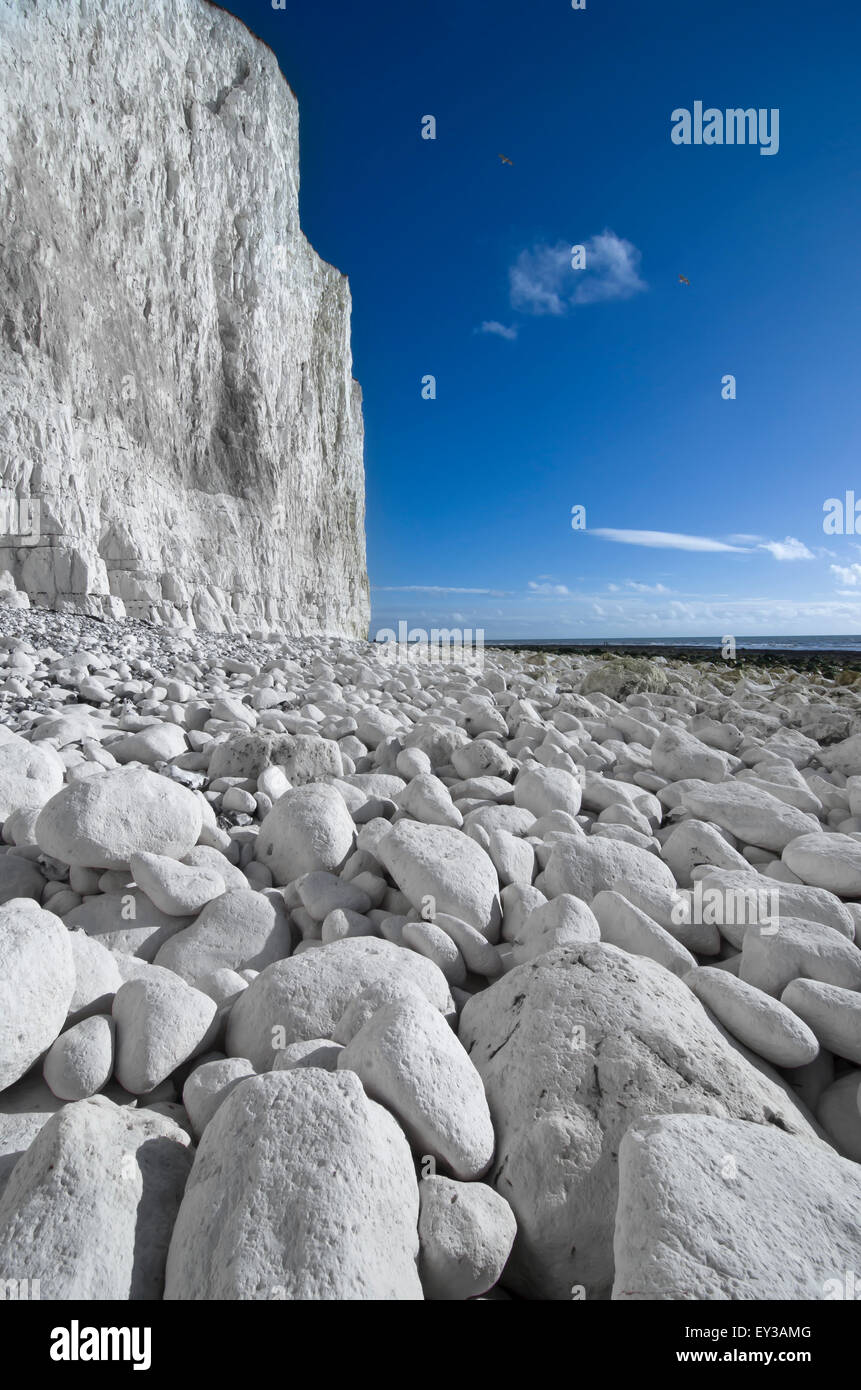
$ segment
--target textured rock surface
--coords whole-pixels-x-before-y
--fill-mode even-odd
[[[629,956],[612,946],[594,944],[560,948],[516,969],[465,1005],[459,1034],[484,1082],[497,1137],[496,1159],[487,1180],[510,1202],[518,1223],[518,1236],[506,1274],[506,1285],[530,1297],[567,1299],[575,1285],[583,1285],[587,1298],[605,1296],[612,1281],[618,1145],[627,1127],[641,1116],[685,1109],[741,1118],[815,1140],[810,1127],[784,1094],[726,1043],[694,996],[681,981],[653,961]]]
[[[19,1080],[59,1034],[75,990],[75,968],[68,933],[59,918],[27,899],[14,899],[0,908],[0,1091]]]
[[[431,1155],[449,1168],[455,1177],[468,1181],[481,1177],[493,1160],[494,1132],[481,1079],[442,1014],[427,1001],[395,1000],[375,1012],[338,1056],[338,1069],[355,1071],[369,1096],[383,1104],[397,1117],[418,1156]]]
[[[161,1299],[168,1242],[192,1160],[188,1136],[170,1120],[152,1112],[120,1107],[102,1096],[67,1106],[48,1120],[25,1155],[19,1159],[0,1202],[0,1270],[16,1270],[16,1278],[41,1279],[41,1297],[56,1300]]]
[[[619,1156],[620,1192],[615,1241],[616,1273],[613,1298],[631,1301],[646,1299],[699,1300],[819,1300],[833,1297],[831,1282],[844,1283],[845,1272],[858,1269],[861,1245],[856,1213],[861,1195],[861,1169],[834,1154],[768,1127],[705,1115],[664,1115],[635,1125],[623,1137]]]
[[[361,397],[351,373],[347,279],[317,256],[299,229],[298,105],[270,50],[233,17],[201,0],[71,0],[63,5],[0,0],[0,215],[5,232],[0,253],[1,484],[42,500],[39,545],[0,545],[0,567],[37,603],[226,630],[279,626],[294,632],[328,631],[363,635],[367,627]]]
[[[421,1249],[420,1270],[425,1298],[449,1301],[480,1296],[495,1284],[504,1267],[516,1234],[516,1222],[509,1206],[491,1187],[479,1182],[460,1183],[441,1176],[428,1176],[420,1183],[420,1208],[419,1231]]]
[[[268,965],[234,1006],[227,1028],[227,1055],[248,1057],[260,1071],[271,1069],[274,1052],[296,1041],[330,1036],[351,1001],[375,981],[385,978],[403,980],[420,989],[440,1012],[448,1015],[454,1010],[445,977],[434,963],[415,953],[374,938],[352,938]],[[273,1033],[277,1028],[284,1034],[276,1045]]]
[[[356,1077],[311,1070],[271,1073],[242,1082],[226,1099],[203,1136],[175,1227],[168,1260],[166,1298],[173,1300],[224,1299],[269,1300],[413,1300],[423,1298],[417,1271],[419,1199],[408,1145],[392,1116],[366,1097]]]

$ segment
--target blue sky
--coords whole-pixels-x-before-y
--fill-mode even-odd
[[[823,533],[823,502],[861,488],[859,233],[861,229],[861,6],[854,0],[726,0],[592,0],[579,12],[566,0],[469,0],[405,5],[402,0],[289,0],[283,12],[266,0],[225,4],[272,46],[300,104],[302,224],[316,251],[349,275],[353,298],[353,367],[365,395],[368,558],[375,632],[402,619],[417,627],[481,627],[491,637],[577,638],[861,632],[861,535]],[[698,101],[711,108],[779,109],[779,149],[764,156],[757,145],[676,145],[671,139],[671,114]],[[571,530],[571,507],[586,507],[586,531]],[[569,265],[574,245],[586,246],[586,270]],[[425,115],[436,117],[436,140],[420,138]],[[436,377],[436,399],[422,399],[422,378]],[[736,400],[721,398],[726,374],[736,377]]]

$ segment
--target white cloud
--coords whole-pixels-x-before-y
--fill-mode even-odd
[[[788,561],[815,558],[812,552],[800,541],[792,537],[787,536],[784,541],[763,542],[759,547],[770,552],[777,561]]]
[[[628,587],[637,593],[662,594],[669,594],[671,591],[661,584],[650,585],[633,581],[627,581]]]
[[[528,586],[530,592],[543,595],[568,596],[570,592],[566,585],[546,583],[538,583],[534,581],[529,581]]]
[[[708,552],[732,552],[745,553],[742,547],[737,546],[709,538],[669,532],[642,530],[630,530],[610,528],[590,528],[590,533],[618,543],[656,548]]]
[[[518,329],[514,326],[507,326],[497,321],[484,321],[479,329],[474,330],[475,333],[488,334],[498,336],[509,341],[514,341],[518,335]]]
[[[576,270],[572,268],[572,245],[561,241],[554,245],[538,244],[522,251],[509,272],[511,305],[517,310],[535,315],[564,315],[570,306],[630,298],[647,287],[637,272],[642,255],[633,244],[619,237],[608,228],[585,243],[585,268]]]
[[[573,272],[578,278],[572,302],[577,305],[604,301],[630,298],[647,287],[637,272],[642,255],[633,244],[619,237],[609,229],[585,243],[586,255],[585,271]]]
[[[542,245],[523,251],[509,272],[511,306],[520,311],[540,315],[561,315],[565,312],[563,299],[564,287],[574,273],[571,269],[571,248],[562,242],[553,247]]]
[[[610,528],[590,528],[590,533],[619,543],[649,547],[701,552],[722,552],[751,553],[752,549],[768,551],[777,561],[788,561],[815,558],[814,554],[801,541],[789,536],[782,541],[761,541],[758,537],[735,534],[727,542],[707,537],[647,530],[633,530]],[[668,592],[659,586],[654,592]],[[756,542],[755,546],[741,542]]]
[[[830,572],[834,574],[842,585],[849,587],[858,585],[861,581],[861,564],[856,562],[848,566],[830,565],[829,568]]]

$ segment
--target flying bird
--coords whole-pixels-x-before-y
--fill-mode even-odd
[[[512,165],[513,167],[513,161],[509,158],[503,155],[504,154],[499,154],[498,158],[499,157],[503,164]]]
[[[685,276],[680,273],[678,277],[680,283],[682,283],[690,287],[690,283],[689,279]]]

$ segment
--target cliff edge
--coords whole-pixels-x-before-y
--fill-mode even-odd
[[[299,226],[298,105],[270,50],[233,17],[202,0],[0,0],[0,366],[0,487],[38,501],[38,525],[25,535],[0,534],[0,589],[8,602],[227,631],[267,629],[366,636],[369,610],[365,562],[363,440],[360,387],[352,378],[349,283],[311,249]]]

